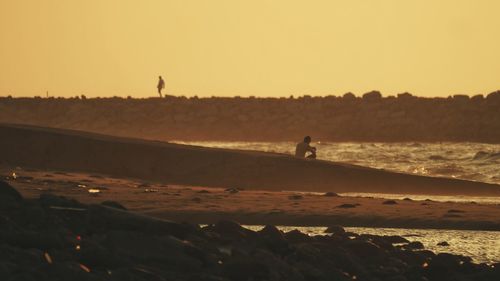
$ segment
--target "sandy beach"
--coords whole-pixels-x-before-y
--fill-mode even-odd
[[[328,192],[353,192],[448,195],[500,196],[500,185],[452,179],[421,176],[398,173],[352,165],[318,160],[299,159],[285,154],[233,150],[201,147],[102,135],[79,131],[37,127],[22,125],[12,125],[2,124],[0,128],[0,145],[1,163],[17,166],[45,169],[99,173],[117,177],[126,177],[182,185],[278,191],[285,190]]]
[[[495,204],[462,203],[454,202],[438,202],[430,200],[389,200],[377,198],[335,196],[337,194],[305,193],[290,191],[240,190],[233,188],[212,188],[196,186],[175,185],[127,178],[119,178],[98,174],[75,173],[56,171],[47,171],[1,166],[0,175],[10,183],[26,198],[37,198],[45,192],[76,199],[85,203],[100,203],[106,201],[117,201],[130,210],[160,218],[200,224],[209,224],[223,219],[236,221],[243,224],[265,224],[299,226],[325,226],[332,225],[376,227],[495,230],[500,231],[500,206]],[[11,176],[15,172],[16,180]]]
[[[336,196],[341,192],[399,193],[412,194],[481,195],[496,196],[500,195],[500,186],[469,181],[409,175],[345,164],[323,161],[298,159],[282,154],[207,148],[100,135],[83,132],[14,125],[1,125],[0,149],[2,153],[0,174],[27,198],[36,198],[47,192],[76,199],[86,203],[98,203],[111,200],[119,202],[131,210],[165,219],[172,219],[201,224],[212,223],[222,219],[234,220],[244,224],[265,224],[303,226],[324,226],[333,225],[375,227],[462,229],[481,230],[500,230],[500,206],[496,204],[445,202],[435,202],[431,200],[389,200],[376,198]]]
[[[475,263],[470,257],[427,250],[421,241],[411,241],[403,236],[362,234],[347,231],[342,227],[379,227],[384,228],[500,231],[500,205],[495,203],[465,202],[345,196],[336,192],[360,192],[427,195],[451,195],[498,196],[500,186],[470,181],[409,175],[327,161],[297,159],[285,154],[207,148],[100,135],[83,132],[3,124],[0,128],[0,196],[1,223],[7,228],[0,231],[0,249],[8,254],[0,258],[7,266],[0,268],[0,276],[38,276],[43,280],[50,280],[54,277],[75,278],[79,280],[344,280],[444,280],[496,280],[498,274],[496,258],[483,259],[493,264]],[[298,230],[283,231],[273,226],[328,226],[327,234],[309,236]],[[258,231],[246,229],[240,225],[267,225]]]

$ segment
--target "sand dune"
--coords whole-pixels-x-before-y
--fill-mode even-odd
[[[6,164],[37,168],[101,173],[119,177],[137,178],[176,184],[271,190],[284,190],[385,193],[461,195],[477,195],[500,196],[500,186],[476,182],[402,174],[357,166],[326,161],[298,159],[288,155],[280,154],[207,148],[101,135],[79,131],[45,128],[22,125],[1,124],[0,129],[0,161]]]

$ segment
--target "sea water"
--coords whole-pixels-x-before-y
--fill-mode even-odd
[[[421,242],[424,246],[426,250],[429,250],[435,253],[449,253],[471,257],[474,262],[491,264],[500,262],[500,232],[496,231],[481,231],[459,230],[416,229],[382,228],[346,227],[345,230],[351,232],[359,234],[366,234],[383,236],[386,235],[395,235],[403,237],[412,242],[417,241]],[[327,227],[306,227],[284,226],[278,226],[279,229],[286,232],[296,229],[308,235],[328,235],[325,231]],[[263,226],[257,225],[247,225],[243,227],[256,231],[263,229]],[[439,246],[438,243],[446,241],[450,246]]]
[[[318,147],[318,159],[353,164],[398,172],[415,174],[428,176],[452,178],[500,184],[500,144],[466,143],[339,143],[317,142],[311,145]],[[396,235],[404,237],[410,241],[419,241],[423,243],[426,249],[438,253],[447,252],[471,257],[474,262],[500,263],[500,231],[445,230],[347,227],[347,231],[362,234],[385,235]],[[177,142],[185,144],[212,147],[293,154],[296,143],[288,142]],[[417,200],[431,199],[436,201],[471,202],[500,205],[500,197],[452,196],[393,194],[347,193],[343,196],[357,196],[376,197],[392,199],[402,199],[406,197]],[[287,231],[297,229],[310,235],[325,235],[324,231],[327,227],[300,227],[280,226],[280,230]],[[259,230],[263,226],[245,226],[253,230]],[[438,246],[437,244],[444,241],[448,242],[450,246]]]
[[[466,143],[339,143],[318,142],[311,144],[317,148],[317,159],[346,163],[398,172],[437,177],[453,178],[490,183],[500,184],[500,144]],[[296,144],[291,142],[176,142],[184,144],[243,150],[249,150],[290,154],[294,154]],[[417,200],[431,199],[436,201],[471,202],[486,204],[500,204],[500,197],[439,196],[396,194],[344,193],[343,196],[362,196],[392,199],[402,199],[406,197]]]

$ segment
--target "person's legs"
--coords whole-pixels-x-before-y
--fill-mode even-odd
[[[305,158],[313,159],[316,159],[316,153],[312,153]]]

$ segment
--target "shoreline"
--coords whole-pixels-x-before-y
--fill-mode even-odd
[[[329,216],[311,215],[297,216],[285,214],[277,215],[242,213],[237,213],[231,212],[227,213],[215,212],[167,212],[148,211],[143,213],[151,216],[169,220],[174,220],[190,223],[204,225],[209,225],[221,220],[232,220],[244,225],[256,226],[270,224],[270,225],[292,227],[327,227],[331,225],[341,225],[345,227],[378,228],[409,229],[436,230],[487,231],[500,232],[500,223],[496,223],[476,221],[444,221],[437,218],[433,220],[411,221],[400,218],[386,219],[382,217],[369,217]]]
[[[173,185],[134,179],[108,177],[103,175],[27,169],[17,169],[13,167],[0,166],[0,175],[8,175],[15,171],[17,178],[8,180],[25,198],[35,199],[47,192],[75,199],[84,203],[93,204],[105,201],[117,201],[131,211],[164,219],[200,224],[210,224],[220,220],[230,220],[249,225],[263,225],[267,224],[297,226],[318,226],[341,225],[348,227],[370,227],[468,230],[500,231],[500,204],[483,204],[472,202],[441,202],[430,200],[393,199],[339,196],[333,193],[328,196],[323,193],[305,194],[291,191],[246,190],[192,186]],[[90,194],[89,190],[99,190]]]

